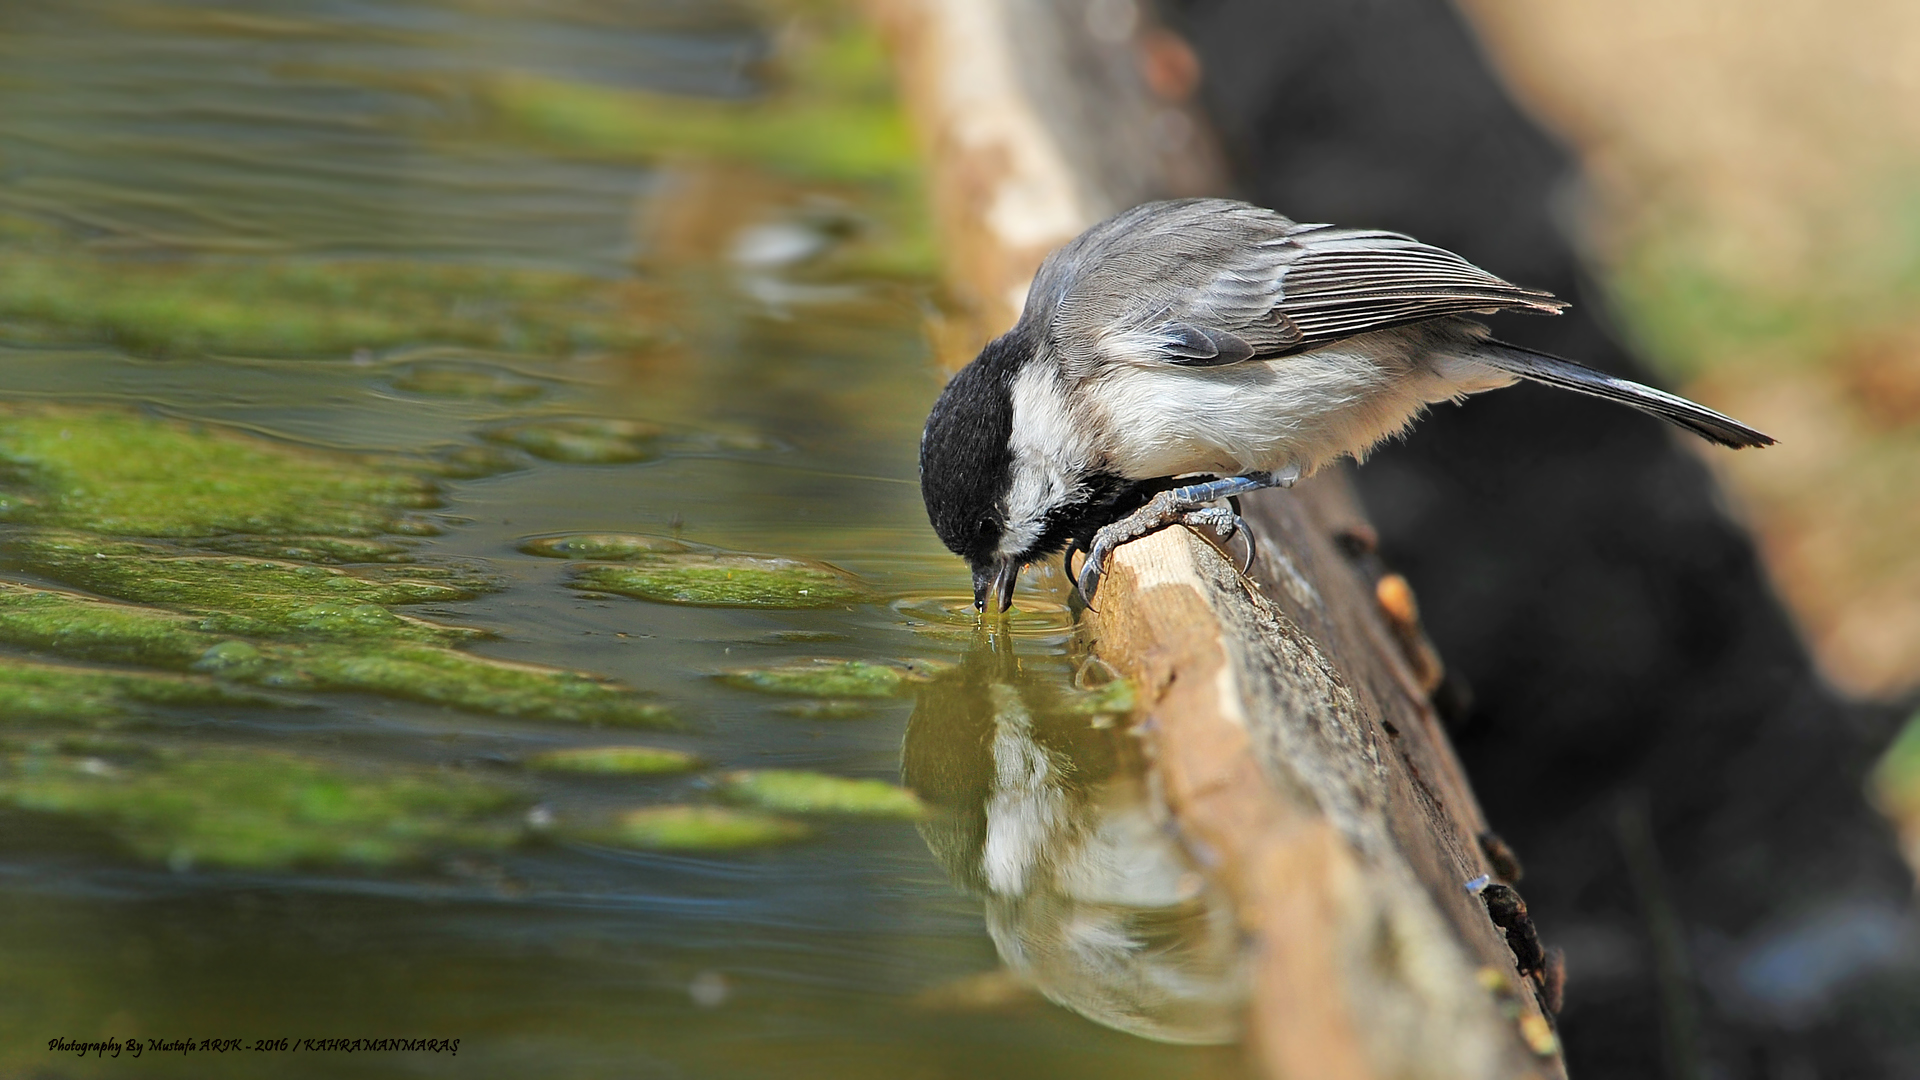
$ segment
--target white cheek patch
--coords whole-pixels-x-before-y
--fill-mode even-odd
[[[1005,525],[996,554],[1011,558],[1027,551],[1043,536],[1049,511],[1075,498],[1093,459],[1084,434],[1085,426],[1071,410],[1065,389],[1046,363],[1033,363],[1016,377],[1011,388],[1013,416],[1010,446],[1013,453],[1011,485],[1005,502]]]

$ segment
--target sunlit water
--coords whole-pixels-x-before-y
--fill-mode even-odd
[[[667,331],[668,344],[636,352],[581,350],[566,359],[470,350],[392,350],[313,358],[141,358],[101,345],[0,344],[0,393],[13,400],[129,405],[305,444],[412,457],[472,443],[486,425],[531,415],[635,417],[707,433],[709,441],[645,464],[551,464],[449,484],[425,556],[476,561],[508,587],[477,600],[412,612],[498,633],[477,652],[607,675],[658,695],[690,728],[632,741],[694,750],[720,768],[786,767],[898,781],[913,700],[887,701],[859,720],[807,721],[776,712],[779,701],[715,683],[717,670],[818,656],[961,663],[973,641],[962,569],[928,533],[914,482],[915,438],[937,383],[922,332],[928,290],[914,281],[802,272],[835,237],[813,202],[773,181],[745,183],[736,222],[670,254],[651,250],[670,185],[646,164],[569,157],[491,136],[463,115],[460,79],[505,71],[714,98],[751,98],[771,38],[747,11],[655,0],[618,3],[286,2],[221,8],[131,3],[0,3],[0,209],[29,216],[114,259],[408,258],[646,278],[655,300],[639,317]],[[563,842],[394,871],[248,873],[143,864],[70,821],[7,812],[0,822],[0,1069],[25,1075],[304,1075],[937,1077],[1236,1075],[1236,1051],[1172,1047],[1115,1032],[983,976],[999,966],[983,913],[974,838],[895,822],[827,821],[806,844],[728,857],[658,855]],[[529,536],[623,531],[832,561],[877,585],[884,602],[819,611],[759,612],[584,597],[565,586],[565,564],[516,551]],[[372,697],[318,696],[306,710],[226,711],[216,724],[181,716],[157,735],[188,744],[261,743],[351,757],[504,769],[533,750],[626,737],[482,717]],[[922,702],[915,744],[980,799],[1056,799],[1061,816],[1124,803],[1104,858],[1145,827],[1119,731],[1039,739],[1055,777],[1016,792],[994,777],[993,738],[1012,747],[1027,729],[978,712],[1020,713],[1004,658],[981,677],[977,653],[968,697]],[[459,1054],[180,1055],[131,1063],[48,1053],[47,1039],[458,1037]],[[530,379],[540,393],[514,404],[408,393],[395,380],[424,355]],[[543,805],[565,808],[701,799],[705,779],[536,780]],[[1036,600],[1015,638],[1028,678],[1064,684],[1073,672],[1064,616]],[[1161,854],[1121,891],[1168,892],[1174,922],[1194,920],[1198,886]],[[998,933],[1029,934],[1019,902],[1000,901]]]

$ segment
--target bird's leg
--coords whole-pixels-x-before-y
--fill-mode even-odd
[[[1086,554],[1086,560],[1075,583],[1090,606],[1098,588],[1108,555],[1121,544],[1173,524],[1213,527],[1226,540],[1246,528],[1236,509],[1210,505],[1217,501],[1269,487],[1291,487],[1301,476],[1297,465],[1276,472],[1247,474],[1186,485],[1160,492],[1138,510],[1098,530]],[[1248,531],[1250,566],[1252,537]]]

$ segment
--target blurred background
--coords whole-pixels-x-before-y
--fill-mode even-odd
[[[1048,947],[1054,883],[989,899],[977,863],[996,790],[989,745],[1052,770],[1034,803],[1075,807],[1031,851],[1047,882],[1105,821],[1144,822],[1136,756],[1111,728],[1125,701],[1088,689],[1064,608],[1026,596],[1008,655],[977,649],[964,573],[929,534],[915,492],[914,440],[942,376],[935,348],[966,309],[943,285],[920,159],[883,43],[859,9],[826,2],[0,2],[0,989],[0,1073],[35,1077],[101,1075],[129,1064],[47,1052],[48,1038],[461,1037],[460,1056],[268,1057],[276,1073],[504,1076],[1241,1076],[1231,1047],[1167,1045]],[[1571,969],[1561,1033],[1574,1076],[1920,1076],[1920,955],[1901,843],[1920,851],[1920,654],[1920,12],[1906,4],[1433,0],[1056,0],[1092,40],[1129,43],[1153,92],[1205,110],[1239,193],[1297,218],[1400,228],[1577,303],[1570,316],[1500,326],[1521,341],[1685,392],[1781,438],[1765,453],[1708,453],[1622,411],[1523,387],[1443,410],[1353,474],[1393,566],[1410,576],[1449,670],[1448,719],[1489,817],[1525,860],[1527,902]],[[1155,899],[1122,898],[1096,914],[1208,934],[1215,913],[1176,853],[1158,854]],[[258,1074],[247,1055],[140,1062],[156,1075]],[[1234,963],[1210,951],[1201,1023],[1232,1012]],[[1023,946],[1056,1000],[1100,1001],[1098,1027],[1005,974]],[[899,790],[903,732],[926,806]]]
[[[1915,702],[1914,570],[1920,563],[1920,418],[1913,413],[1916,172],[1915,14],[1905,5],[1537,4],[1399,2],[1266,4],[1189,0],[1168,7],[1206,72],[1202,90],[1247,195],[1299,218],[1397,227],[1575,301],[1571,315],[1498,328],[1536,346],[1676,388],[1780,436],[1778,454],[1708,454],[1646,423],[1553,393],[1522,388],[1445,410],[1354,473],[1390,559],[1413,579],[1436,642],[1458,678],[1454,736],[1491,819],[1527,860],[1529,905],[1568,953],[1570,982],[1562,1029],[1573,1075],[1760,1076],[1914,1075],[1914,926],[1894,833],[1912,831],[1912,744],[1881,757]]]
[[[1590,261],[1607,275],[1608,295],[1627,334],[1662,373],[1737,412],[1764,410],[1786,447],[1776,460],[1714,457],[1825,674],[1847,694],[1890,699],[1912,694],[1920,681],[1920,578],[1915,501],[1916,358],[1913,329],[1920,260],[1920,14],[1901,4],[1777,5],[1762,13],[1703,3],[1597,9],[1580,5],[1468,5],[1465,10],[1502,78],[1523,105],[1576,154],[1584,184],[1570,229]]]

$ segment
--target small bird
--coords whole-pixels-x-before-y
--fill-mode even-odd
[[[1450,252],[1393,232],[1301,223],[1248,203],[1214,198],[1145,203],[1094,226],[1045,259],[1031,286],[1020,320],[950,380],[931,411],[920,445],[921,494],[940,540],[972,567],[976,609],[1005,612],[1024,565],[1063,550],[1087,555],[1075,584],[1090,603],[1113,548],[1170,524],[1207,525],[1228,539],[1243,527],[1232,499],[1260,488],[1289,485],[1346,456],[1361,459],[1378,443],[1407,429],[1426,407],[1528,379],[1637,408],[1729,448],[1771,445],[1773,438],[1694,402],[1572,362],[1495,340],[1471,315],[1508,311],[1552,315],[1568,306],[1550,294],[1510,284]]]

